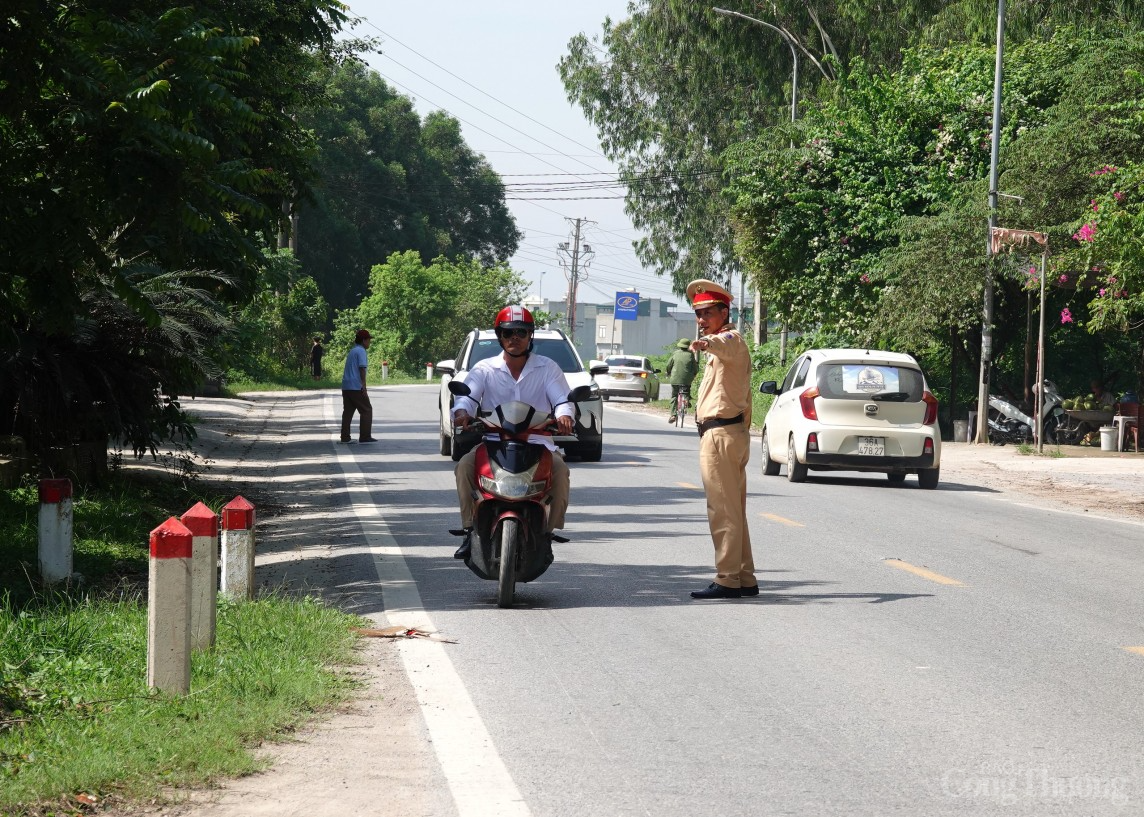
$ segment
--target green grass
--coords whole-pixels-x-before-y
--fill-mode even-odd
[[[340,373],[335,377],[329,374],[316,381],[306,374],[276,376],[268,379],[253,379],[232,371],[222,392],[226,397],[234,397],[243,392],[267,392],[341,389],[341,377]],[[382,381],[379,371],[370,368],[369,375],[369,387],[393,385],[422,384],[428,382],[423,372],[416,376],[390,370],[388,378]],[[438,383],[436,376],[432,382]]]
[[[162,478],[128,480],[117,476],[110,487],[80,492],[75,499],[75,566],[86,582],[57,591],[44,589],[35,582],[37,501],[34,487],[0,492],[0,662],[0,815],[74,814],[69,798],[79,792],[130,799],[154,797],[166,786],[199,784],[252,771],[258,764],[248,749],[346,698],[354,687],[342,668],[354,664],[354,618],[327,607],[314,599],[271,594],[241,605],[220,600],[216,649],[193,655],[191,694],[180,698],[151,694],[146,687],[146,582],[149,531],[168,516],[181,514],[197,500],[187,484]]]

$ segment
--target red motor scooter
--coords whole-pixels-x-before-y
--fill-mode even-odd
[[[518,401],[511,401],[487,411],[478,410],[477,420],[485,426],[486,438],[478,448],[475,462],[477,481],[472,548],[465,563],[479,578],[498,581],[497,604],[505,609],[513,604],[516,582],[528,582],[542,575],[553,561],[551,541],[566,542],[565,538],[549,533],[547,525],[550,504],[552,452],[543,444],[530,442],[531,436],[551,434],[555,427],[553,416]],[[469,396],[470,388],[461,381],[452,379],[447,386],[455,396]],[[579,386],[567,396],[570,403],[590,397],[590,386]],[[464,530],[452,529],[454,535],[466,535]]]

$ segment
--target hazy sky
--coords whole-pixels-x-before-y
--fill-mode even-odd
[[[578,301],[611,302],[617,290],[637,288],[643,297],[658,297],[684,305],[665,279],[642,267],[630,246],[637,234],[623,210],[623,187],[560,193],[561,183],[615,179],[616,168],[601,155],[594,129],[567,99],[556,67],[570,39],[580,32],[598,34],[605,17],[626,18],[626,0],[579,0],[559,3],[546,0],[488,0],[484,2],[453,0],[349,0],[351,13],[366,20],[354,34],[381,38],[383,53],[368,56],[369,65],[400,92],[412,98],[420,114],[443,109],[461,122],[465,141],[505,178],[510,206],[524,238],[510,264],[530,281],[532,294],[562,299],[568,285],[557,244],[571,240],[574,218],[587,219],[581,238],[596,251],[578,292]]]

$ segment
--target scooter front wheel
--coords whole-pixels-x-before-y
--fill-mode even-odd
[[[512,606],[514,598],[516,578],[516,562],[521,549],[522,528],[520,520],[507,516],[501,523],[500,554],[498,582],[497,605],[502,608],[508,608]]]

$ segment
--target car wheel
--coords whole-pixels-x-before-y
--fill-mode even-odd
[[[806,481],[808,472],[808,466],[797,461],[797,455],[793,435],[789,440],[788,444],[787,461],[787,480],[793,483],[801,483]]]
[[[904,483],[907,474],[900,472],[888,472],[887,477],[890,483],[895,484],[899,484]]]
[[[762,473],[767,476],[775,476],[779,474],[781,465],[771,457],[771,453],[768,441],[767,432],[765,426],[762,431]]]
[[[582,462],[599,462],[602,457],[602,452],[603,442],[602,435],[597,443],[586,445],[579,449],[579,456]]]
[[[445,435],[443,431],[439,433],[440,439],[439,453],[443,456],[450,456],[452,448],[451,443],[451,437]]]
[[[918,481],[921,488],[930,490],[935,489],[938,485],[940,472],[940,468],[935,468],[918,471]]]

